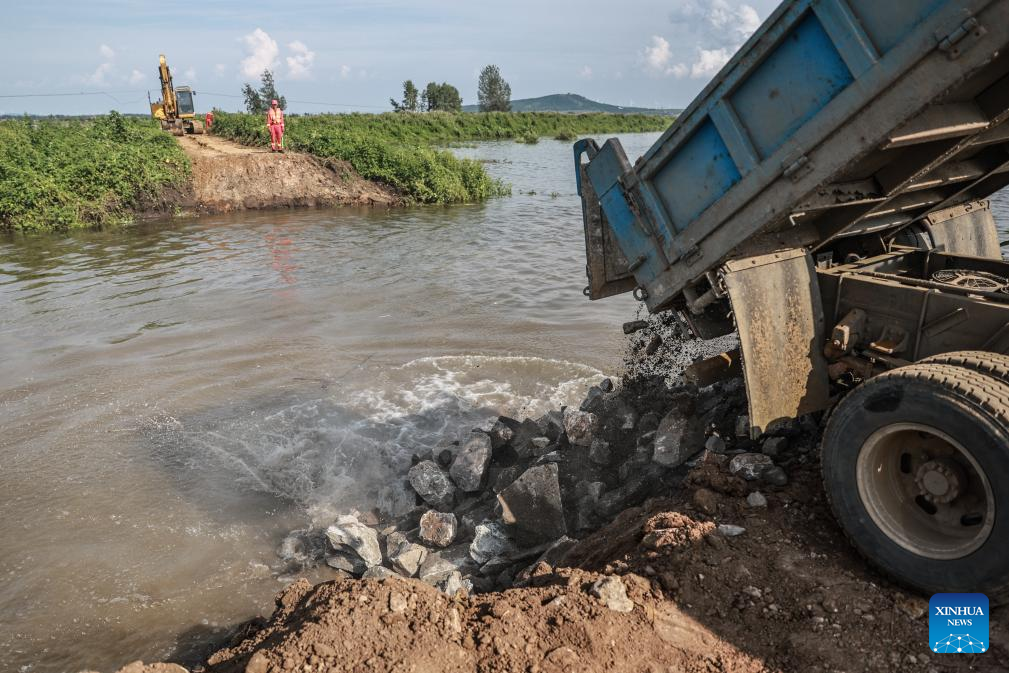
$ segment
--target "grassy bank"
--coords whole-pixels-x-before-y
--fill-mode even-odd
[[[110,224],[128,219],[135,210],[156,204],[168,188],[186,189],[190,170],[188,160],[173,138],[151,121],[125,118],[114,113],[91,121],[66,121],[10,120],[0,122],[0,228],[28,231],[54,230]]]
[[[671,122],[670,118],[639,115],[532,113],[442,113],[408,114],[371,114],[319,115],[288,118],[286,144],[289,149],[307,152],[322,158],[335,158],[347,161],[364,177],[391,185],[409,199],[421,203],[452,203],[480,201],[501,193],[505,188],[490,178],[479,162],[457,158],[451,153],[434,146],[460,141],[518,139],[547,136],[568,139],[581,135],[664,130]],[[215,117],[215,133],[245,144],[266,146],[270,141],[262,117],[244,114],[218,113]]]

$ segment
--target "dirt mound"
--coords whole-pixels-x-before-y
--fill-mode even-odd
[[[349,205],[393,205],[401,200],[391,189],[363,179],[345,162],[324,163],[312,156],[290,152],[280,154],[261,148],[247,147],[210,135],[180,137],[178,141],[192,162],[193,186],[197,208],[208,213],[262,208]]]
[[[621,581],[627,595],[636,607],[628,613],[611,609],[591,591],[601,576],[576,570],[545,571],[534,578],[535,587],[467,598],[461,593],[451,598],[418,580],[398,579],[329,582],[312,587],[303,579],[278,595],[276,612],[267,626],[246,641],[217,653],[208,661],[208,673],[325,670],[354,671],[484,671],[663,671],[706,672],[712,670],[745,672],[763,670],[761,663],[724,643],[698,623],[658,597],[647,579],[628,577]]]
[[[706,478],[722,469],[714,459],[694,468],[689,481],[695,485],[674,499],[657,499],[623,513],[609,525],[576,546],[556,568],[540,563],[524,587],[470,596],[461,591],[451,598],[417,579],[339,580],[314,586],[302,579],[277,596],[277,610],[268,622],[252,625],[234,644],[210,657],[206,673],[314,671],[625,671],[746,672],[769,671],[824,673],[836,671],[1009,671],[1008,631],[1004,610],[993,613],[991,651],[982,655],[947,656],[928,654],[927,600],[907,594],[867,568],[851,549],[832,520],[824,502],[815,465],[798,466],[788,487],[767,491],[766,505],[752,506],[741,496],[719,492]],[[630,601],[626,613],[600,583],[608,577]],[[727,522],[744,530],[719,527]]]

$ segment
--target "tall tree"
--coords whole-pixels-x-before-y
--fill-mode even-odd
[[[427,111],[435,111],[460,112],[462,107],[462,99],[458,89],[447,83],[438,84],[434,82],[429,82],[421,96],[422,104],[422,108]]]
[[[261,97],[258,91],[249,84],[245,83],[242,88],[242,93],[245,100],[245,105],[247,112],[255,114],[260,114],[264,112],[265,108]]]
[[[282,110],[286,110],[286,99],[277,92],[273,74],[269,69],[265,69],[261,76],[261,86],[259,90],[259,94],[263,104],[268,107],[273,99],[278,100],[278,105]]]
[[[391,106],[395,112],[414,112],[418,111],[419,101],[419,91],[411,80],[406,80],[403,84],[403,97],[402,102],[398,102],[394,99],[390,99]]]
[[[479,107],[482,112],[489,112],[494,111],[507,112],[511,110],[510,100],[511,96],[510,86],[501,75],[499,68],[495,65],[488,65],[480,73],[478,84],[478,91]]]

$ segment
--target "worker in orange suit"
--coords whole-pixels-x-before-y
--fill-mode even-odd
[[[205,131],[210,132],[212,127],[214,116],[212,111],[208,111],[205,116]]]
[[[278,100],[275,99],[271,101],[271,106],[267,114],[267,124],[270,132],[271,142],[271,151],[276,152],[283,152],[284,112],[279,106]]]

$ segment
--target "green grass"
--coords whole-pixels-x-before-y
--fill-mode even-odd
[[[99,226],[129,221],[137,208],[158,202],[168,187],[185,188],[190,176],[190,163],[175,140],[150,120],[129,119],[113,113],[93,120],[50,121],[14,120],[0,121],[0,229],[40,231]]]
[[[531,144],[541,137],[562,137],[569,140],[580,135],[664,130],[673,121],[668,117],[638,115],[534,113],[436,113],[414,114],[404,113],[291,116],[287,119],[285,143],[289,149],[307,152],[324,159],[334,158],[349,162],[362,177],[391,185],[410,201],[418,203],[452,203],[475,202],[508,192],[508,188],[490,177],[480,162],[458,158],[450,152],[437,147],[466,141],[514,139]],[[250,145],[265,146],[269,144],[268,131],[259,115],[215,113],[214,133]]]

